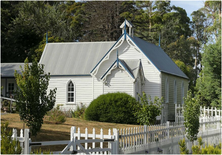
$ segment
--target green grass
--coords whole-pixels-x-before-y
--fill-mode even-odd
[[[76,118],[66,118],[66,122],[62,124],[53,124],[49,122],[45,121],[43,125],[42,126],[41,130],[37,135],[36,137],[32,136],[31,135],[31,139],[33,142],[42,141],[50,141],[69,140],[70,138],[70,130],[72,126],[75,126],[76,128],[80,127],[81,131],[81,133],[85,133],[85,128],[88,128],[88,133],[92,133],[93,128],[95,128],[96,132],[96,134],[100,134],[100,129],[102,128],[104,134],[108,134],[108,129],[112,129],[115,128],[119,129],[124,128],[134,127],[137,125],[120,124],[112,123],[108,123],[91,121],[87,121],[82,119]],[[7,114],[5,115],[1,115],[1,121],[2,123],[7,122],[9,122],[9,127],[18,129],[18,136],[20,133],[20,129],[23,129],[23,123],[20,119],[19,114]],[[56,151],[60,151],[66,146],[64,145],[58,145],[56,146],[47,146],[41,147],[43,151],[44,150]],[[32,147],[32,151],[34,149],[40,148],[38,147]],[[98,145],[100,144],[95,144]]]

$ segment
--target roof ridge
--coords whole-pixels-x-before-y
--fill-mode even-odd
[[[99,41],[97,42],[60,42],[46,43],[49,44],[80,44],[93,43],[107,43],[116,42],[114,41],[105,41],[103,42]]]

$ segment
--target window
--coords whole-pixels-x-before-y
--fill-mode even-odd
[[[184,82],[182,82],[181,89],[181,104],[184,104]]]
[[[70,102],[74,102],[74,96],[75,98],[74,93],[74,85],[72,81],[69,81],[68,86],[67,97],[67,101]]]
[[[14,83],[8,83],[8,91],[9,93],[13,93],[14,89]]]
[[[177,82],[178,81],[174,80],[174,104],[177,104]]]
[[[169,103],[169,83],[168,78],[166,78],[165,85],[165,103]]]

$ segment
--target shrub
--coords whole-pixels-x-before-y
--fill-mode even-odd
[[[193,154],[221,154],[221,144],[218,145],[214,147],[215,146],[210,145],[206,146],[203,148],[202,146],[203,144],[201,136],[199,139],[198,137],[198,145],[192,146],[192,150]]]
[[[57,105],[57,107],[52,109],[52,110],[47,113],[47,114],[49,117],[49,121],[51,121],[56,124],[60,124],[65,122],[66,120],[65,114],[61,111],[59,107],[61,106]]]
[[[110,93],[101,95],[92,101],[88,108],[86,109],[85,114],[85,119],[88,120],[105,122],[120,123],[132,124],[136,124],[136,118],[134,117],[134,113],[136,109],[138,103],[137,103],[136,99],[129,95],[125,93],[122,93],[118,92],[116,93]]]
[[[161,113],[161,108],[163,100],[163,98],[159,99],[158,97],[155,97],[154,102],[152,102],[151,97],[147,98],[146,94],[143,91],[143,95],[138,97],[140,97],[140,103],[138,109],[135,113],[135,117],[137,118],[137,122],[143,125],[150,125],[155,124],[156,120],[156,116],[159,116]]]
[[[188,154],[189,152],[189,151],[186,146],[185,139],[181,139],[183,140],[180,140],[178,144],[179,144],[180,150],[180,154]]]
[[[11,135],[12,137],[12,131],[8,126],[8,122],[4,124],[2,122],[1,127],[1,154],[21,154],[22,147],[21,149],[20,145],[20,142],[15,140],[12,140]]]
[[[72,118],[72,113],[74,112],[70,109],[68,110],[63,111],[64,114],[66,118]]]
[[[80,107],[79,105],[77,105],[77,109],[73,112],[72,113],[72,117],[75,118],[84,118],[85,110],[86,110],[86,106],[81,103]]]

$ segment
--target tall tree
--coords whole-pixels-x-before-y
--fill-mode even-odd
[[[200,11],[205,14],[207,23],[208,24],[204,32],[207,34],[208,40],[207,44],[204,47],[201,64],[203,67],[198,79],[197,80],[196,89],[198,94],[199,94],[201,101],[201,103],[207,106],[212,106],[221,107],[221,2],[219,1],[205,1],[205,5],[204,6]]]
[[[200,8],[199,10],[192,12],[191,17],[192,15],[192,24],[193,34],[196,39],[197,43],[194,47],[195,47],[196,51],[194,54],[195,60],[194,66],[195,70],[195,76],[194,83],[196,86],[196,81],[198,74],[198,73],[201,69],[201,67],[198,67],[198,63],[199,65],[201,61],[201,55],[200,51],[201,51],[204,43],[205,45],[207,41],[207,37],[204,31],[207,26],[207,19],[204,13],[203,13]]]
[[[193,57],[195,53],[195,49],[193,47],[197,44],[196,39],[192,37],[186,38],[186,37],[182,35],[179,39],[174,42],[170,43],[167,47],[169,52],[168,53],[168,54],[172,59],[179,60],[185,63],[185,65],[195,66],[194,65],[194,61]]]
[[[84,9],[85,3],[72,1],[68,1],[61,3],[59,6],[59,10],[65,14],[62,17],[64,21],[65,19],[65,24],[66,26],[64,28],[65,30],[62,35],[56,37],[58,37],[62,38],[66,41],[79,41],[82,37],[84,35],[83,26],[85,20],[86,22]]]
[[[209,25],[206,29],[206,33],[208,33],[213,37],[211,41],[215,42],[216,40],[217,42],[218,37],[221,36],[221,4],[222,2],[220,1],[205,1],[204,9],[203,7],[202,10],[207,16],[207,19],[209,23]]]
[[[23,120],[30,129],[31,133],[35,136],[39,130],[40,132],[40,129],[43,123],[43,118],[48,111],[52,109],[55,103],[56,97],[56,89],[50,90],[48,94],[47,93],[48,86],[50,77],[50,74],[45,74],[43,69],[43,65],[38,64],[36,58],[30,66],[27,58],[24,66],[24,70],[22,70],[22,75],[16,72],[15,70],[15,76],[18,87],[15,98],[16,98],[16,105],[19,110],[19,114],[22,121]]]
[[[16,18],[15,17],[14,24],[26,27],[28,26],[33,28],[36,33],[42,35],[46,33],[47,31],[51,31],[53,35],[60,35],[63,33],[65,25],[65,20],[63,20],[63,17],[64,13],[60,11],[58,6],[57,3],[54,5],[45,4],[45,2],[43,1],[27,1],[22,3],[21,3],[19,7],[19,13],[17,17]]]
[[[220,36],[216,43],[207,45],[204,47],[204,51],[202,61],[203,68],[197,81],[197,86],[196,84],[197,91],[200,96],[201,100],[201,103],[207,106],[212,106],[221,107],[221,38]]]
[[[19,13],[18,9],[20,5],[20,4],[24,2],[5,1],[2,1],[1,4],[1,62],[24,62],[24,59],[27,57],[28,53],[28,49],[34,45],[39,41],[39,38],[31,28],[16,26],[13,21],[17,16],[18,12]]]
[[[195,86],[193,80],[194,82],[194,71],[192,66],[191,65],[187,65],[182,61],[178,60],[174,60],[173,58],[173,60],[178,67],[186,74],[189,79],[189,91],[190,89],[192,93],[194,92],[194,88]]]
[[[86,20],[83,26],[83,29],[85,33],[81,40],[82,41],[113,41],[118,39],[121,34],[121,31],[119,27],[121,23],[124,19],[124,17],[128,19],[132,17],[134,10],[133,3],[135,2],[109,1],[110,2],[104,1],[98,1],[100,2],[93,1],[89,1],[85,3],[85,9],[84,7],[85,12],[85,16]]]

